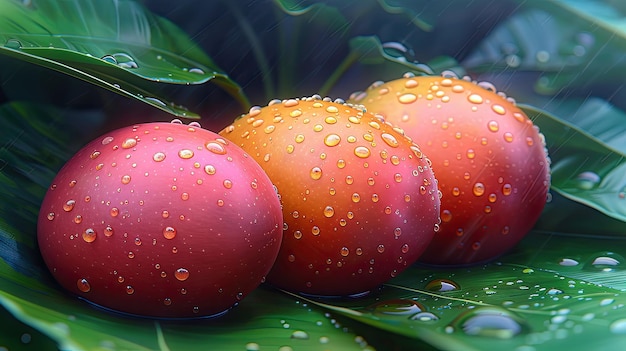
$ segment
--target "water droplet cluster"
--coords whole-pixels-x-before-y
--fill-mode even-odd
[[[201,128],[197,123],[186,125],[175,119],[170,123],[154,123],[137,125],[111,132],[88,144],[71,159],[54,180],[44,200],[38,233],[38,240],[46,263],[62,286],[88,300],[103,306],[128,313],[162,317],[198,317],[220,313],[239,301],[260,283],[267,274],[278,252],[282,231],[282,213],[275,189],[261,168],[249,156],[222,137]],[[206,271],[232,270],[240,266],[250,278],[236,283],[207,279]],[[206,258],[224,253],[218,262]]]
[[[343,295],[366,291],[394,276],[415,261],[434,232],[438,219],[439,194],[430,163],[419,147],[398,128],[363,110],[337,100],[314,96],[297,99],[273,100],[267,107],[255,107],[219,133],[240,146],[264,168],[276,186],[280,195],[285,219],[283,245],[276,264],[267,280],[281,287],[281,277],[288,277],[291,282],[282,286],[286,289],[326,295]]]
[[[442,194],[441,221],[439,233],[421,260],[438,264],[471,263],[492,259],[517,243],[531,228],[545,204],[550,183],[549,164],[544,139],[532,122],[515,104],[513,99],[498,91],[491,83],[471,81],[469,77],[459,78],[450,72],[441,76],[415,76],[408,73],[401,79],[385,83],[375,82],[366,91],[354,93],[348,102],[361,104],[401,128],[410,137],[417,141],[432,161]],[[593,187],[593,178],[582,175],[580,184]]]

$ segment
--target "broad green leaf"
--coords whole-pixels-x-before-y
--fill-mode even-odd
[[[538,125],[545,136],[551,160],[552,189],[566,197],[584,204],[622,221],[626,221],[626,123],[626,113],[599,99],[592,98],[585,100],[570,99],[565,101],[553,100],[544,106],[548,112],[529,106],[520,105],[534,122]],[[560,120],[557,116],[563,116]]]
[[[626,17],[608,2],[598,1],[563,0],[548,0],[546,1],[518,1],[522,7],[520,11],[499,25],[463,63],[469,69],[485,72],[511,69],[540,72],[541,76],[536,84],[536,91],[545,94],[554,94],[566,89],[587,89],[608,84],[619,84],[623,81],[626,62],[622,54],[626,44]]]
[[[453,269],[411,268],[384,285],[381,291],[359,300],[325,300],[300,297],[303,301],[320,306],[336,313],[390,332],[425,341],[439,349],[452,350],[511,350],[598,349],[619,349],[623,343],[626,324],[626,280],[625,261],[622,255],[611,250],[624,247],[624,239],[593,240],[590,246],[588,238],[578,238],[573,236],[534,233],[528,236],[514,251],[497,262],[483,266]],[[564,240],[573,244],[563,246]]]
[[[204,83],[212,79],[244,104],[248,102],[236,83],[231,80],[179,29],[167,20],[153,15],[136,2],[130,0],[114,1],[30,1],[0,0],[0,54],[35,64],[67,74],[120,94],[137,99],[165,111],[179,116],[193,118],[197,115],[156,95],[163,83],[183,85]]]

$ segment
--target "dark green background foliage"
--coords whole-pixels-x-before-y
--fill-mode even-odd
[[[626,342],[626,111],[626,54],[626,6],[620,0],[474,0],[355,0],[303,1],[293,0],[223,1],[0,0],[0,285],[0,350],[373,350],[476,350],[497,349],[514,351],[621,349]],[[517,101],[544,133],[552,161],[552,197],[534,230],[513,250],[490,264],[454,269],[412,267],[366,297],[347,299],[310,299],[262,286],[221,319],[182,321],[132,319],[96,309],[60,290],[43,264],[36,243],[36,221],[40,202],[57,169],[81,146],[103,132],[130,123],[169,120],[176,117],[195,119],[208,129],[219,130],[252,105],[263,105],[273,98],[300,97],[316,93],[343,98],[377,80],[391,80],[409,71],[419,74],[438,74],[446,70],[491,83]]]

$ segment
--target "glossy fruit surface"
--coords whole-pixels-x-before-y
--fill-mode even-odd
[[[313,97],[303,99],[275,100],[265,107],[255,107],[220,133],[245,150],[261,164],[278,190],[283,207],[284,219],[284,237],[278,259],[267,279],[269,283],[290,291],[321,295],[347,295],[361,293],[374,288],[399,273],[418,258],[433,237],[439,214],[439,195],[429,160],[423,155],[418,146],[375,116],[339,102]]]
[[[420,261],[440,265],[455,265],[475,263],[493,259],[513,247],[533,227],[545,204],[550,181],[549,164],[543,138],[531,121],[511,100],[500,94],[488,83],[478,83],[449,77],[427,76],[409,76],[385,83],[376,82],[364,92],[353,93],[349,101],[365,105],[369,111],[381,115],[389,122],[401,128],[419,144],[432,161],[443,196],[441,208],[442,227]]]
[[[65,289],[91,302],[116,311],[145,316],[180,318],[214,315],[227,310],[260,284],[276,258],[282,236],[282,213],[275,189],[259,165],[242,150],[214,133],[196,126],[177,123],[147,123],[115,130],[88,144],[66,163],[54,180],[42,204],[38,224],[38,242],[45,262],[55,278]]]

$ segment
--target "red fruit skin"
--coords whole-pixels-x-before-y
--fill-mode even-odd
[[[441,229],[419,261],[435,265],[466,265],[491,260],[509,250],[523,238],[536,222],[544,207],[550,183],[549,164],[543,136],[523,112],[506,98],[467,80],[430,76],[419,76],[400,79],[385,83],[375,83],[365,91],[352,94],[350,102],[365,105],[370,112],[381,115],[389,122],[401,128],[419,144],[432,161],[443,197],[441,207]]]
[[[260,284],[276,259],[282,237],[282,213],[276,192],[264,171],[243,150],[212,132],[198,127],[172,123],[149,123],[119,129],[106,134],[85,146],[60,170],[43,200],[38,222],[38,242],[44,261],[55,278],[68,291],[91,302],[116,311],[149,317],[186,318],[215,315],[230,308]]]
[[[429,161],[411,141],[372,115],[343,104],[312,98],[298,100],[275,101],[265,108],[254,108],[220,133],[244,149],[260,163],[278,189],[283,207],[284,219],[284,237],[279,256],[267,279],[273,285],[293,292],[329,296],[343,296],[365,292],[375,288],[396,275],[417,260],[432,238],[439,215],[439,195]]]

